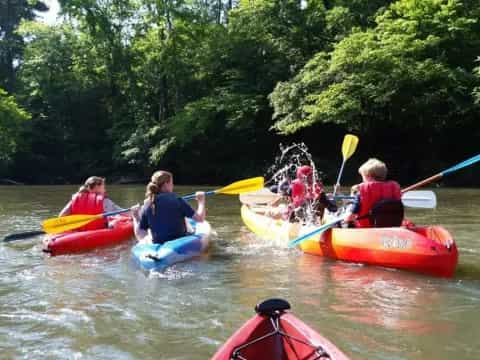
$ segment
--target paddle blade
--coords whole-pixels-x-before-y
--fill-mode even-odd
[[[426,191],[410,191],[402,194],[402,202],[404,206],[418,208],[429,208],[431,209],[436,207],[437,201],[435,193],[432,191],[424,190]]]
[[[43,231],[33,230],[35,231],[29,231],[21,233],[10,234],[4,237],[3,242],[10,242],[18,240],[21,240],[36,236],[45,234],[45,232]]]
[[[49,234],[54,234],[63,232],[75,229],[87,224],[90,222],[103,216],[103,214],[99,214],[97,215],[71,215],[62,217],[52,218],[43,221],[42,226],[44,231]]]
[[[254,177],[256,178],[251,178],[237,181],[220,189],[215,191],[215,193],[228,194],[232,195],[233,194],[240,194],[246,192],[250,192],[258,190],[264,187],[264,177]]]
[[[242,193],[239,197],[240,201],[244,204],[250,205],[263,204],[271,204],[280,199],[281,197],[280,195],[272,192],[267,188],[263,188],[257,191]]]
[[[329,229],[334,227],[334,226],[342,221],[342,219],[336,219],[310,232],[290,241],[288,244],[288,247],[293,247],[298,245],[302,242],[312,237],[317,235],[318,236],[323,232]]]
[[[346,161],[355,151],[359,140],[357,136],[351,134],[347,134],[344,138],[342,146],[342,153],[344,161]]]

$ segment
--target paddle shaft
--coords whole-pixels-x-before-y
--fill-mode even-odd
[[[402,190],[402,193],[412,190],[430,183],[439,179],[445,175],[451,173],[480,161],[480,154],[479,154],[461,162],[439,173],[419,182],[408,187]]]
[[[336,193],[338,188],[340,185],[340,181],[343,171],[345,165],[346,159],[344,159],[341,165],[341,166],[334,189],[333,195],[334,197]]]
[[[318,235],[331,228],[335,226],[339,223],[343,221],[343,219],[335,219],[329,223],[325,224],[318,228],[293,240],[292,240],[288,243],[288,247],[291,247],[296,246],[302,242],[310,238],[315,235]]]
[[[213,190],[205,192],[205,195],[223,194],[227,194],[231,195],[233,194],[237,195],[242,193],[254,191],[258,190],[264,187],[264,177],[253,177],[255,178],[250,178],[237,181],[226,186],[220,189]],[[195,199],[196,195],[194,194],[190,194],[182,197],[185,200]]]
[[[187,200],[195,199],[196,195],[197,194],[191,194],[189,195],[183,196],[182,199]],[[215,190],[211,190],[213,191],[209,191],[205,192],[205,196],[213,195],[217,193],[216,192]]]
[[[443,173],[439,173],[437,174],[432,176],[428,178],[410,186],[401,190],[402,193],[413,190],[428,184],[435,181],[439,180],[443,175]]]

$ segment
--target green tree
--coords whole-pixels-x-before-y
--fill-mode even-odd
[[[18,105],[13,96],[9,96],[6,91],[0,88],[0,172],[5,172],[12,159],[12,157],[18,149],[19,144],[21,141],[21,130],[23,122],[29,119],[30,115]]]
[[[38,22],[25,22],[18,31],[30,41],[26,46],[19,76],[21,88],[19,97],[32,114],[32,122],[24,129],[26,138],[30,139],[30,151],[20,154],[18,160],[18,170],[26,174],[29,181],[34,173],[34,181],[45,182],[55,178],[62,182],[67,177],[77,181],[93,172],[105,172],[111,169],[111,158],[112,144],[108,132],[112,125],[109,115],[109,83],[106,68],[102,57],[98,55],[94,42],[89,36],[78,32],[67,24],[52,27]]]
[[[448,119],[473,117],[477,110],[472,101],[471,94],[476,82],[471,71],[474,64],[473,53],[480,51],[478,16],[480,8],[476,2],[446,1],[429,0],[421,2],[402,0],[395,3],[386,11],[377,17],[378,27],[364,31],[357,31],[337,44],[333,52],[317,54],[292,81],[278,84],[271,97],[276,119],[275,128],[284,133],[290,133],[319,122],[343,124],[348,128],[367,133],[380,124],[394,126],[441,128]]]
[[[35,11],[48,11],[47,7],[42,1],[30,0],[0,0],[0,86],[6,89],[10,92],[14,91],[15,87],[15,79],[16,65],[21,61],[24,44],[24,39],[16,31],[22,19],[29,20],[35,18]]]

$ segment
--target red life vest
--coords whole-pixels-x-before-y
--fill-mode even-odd
[[[293,205],[295,208],[302,205],[306,200],[317,200],[321,195],[322,191],[322,187],[319,183],[315,183],[313,187],[311,186],[306,186],[300,179],[294,179],[291,184],[292,193],[291,194]]]
[[[370,181],[359,184],[360,198],[360,213],[358,214],[358,218],[365,217],[356,221],[356,227],[370,227],[370,222],[368,215],[373,206],[379,201],[385,199],[390,199],[401,200],[401,192],[400,185],[394,181]]]
[[[70,215],[79,214],[84,214],[89,215],[102,214],[104,211],[104,196],[101,194],[90,192],[85,192],[81,193],[76,193],[72,198],[70,209]],[[107,220],[102,218],[91,222],[77,229],[80,231],[100,229],[107,227]]]
[[[304,183],[298,179],[292,180],[291,187],[292,190],[291,195],[294,208],[301,206],[304,202],[306,198],[306,188]]]

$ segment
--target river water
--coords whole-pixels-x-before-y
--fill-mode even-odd
[[[208,254],[192,261],[178,264],[161,274],[147,274],[137,269],[130,256],[132,242],[82,255],[50,257],[41,252],[41,236],[0,245],[0,359],[208,359],[225,340],[254,313],[253,308],[256,303],[270,297],[280,297],[289,301],[294,314],[333,342],[353,359],[480,359],[480,338],[477,332],[480,325],[480,189],[437,189],[438,207],[434,210],[407,209],[407,215],[416,223],[444,225],[454,235],[461,255],[455,279],[446,280],[395,270],[337,262],[309,255],[257,239],[243,226],[239,213],[240,205],[237,197],[219,195],[207,199],[208,219],[216,232]],[[76,188],[72,186],[5,187],[0,187],[0,239],[10,233],[39,229],[42,220],[56,215]],[[144,186],[109,186],[110,197],[120,205],[129,206],[143,199]],[[194,188],[178,187],[177,192],[184,195]]]

